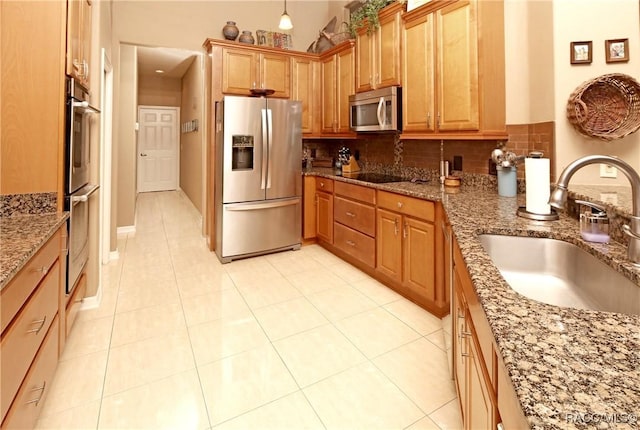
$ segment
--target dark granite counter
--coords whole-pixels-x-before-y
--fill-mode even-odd
[[[0,291],[19,272],[29,260],[52,236],[64,223],[68,217],[68,212],[61,213],[50,213],[35,215],[23,215],[0,217]]]
[[[312,169],[304,174],[321,176],[412,196],[442,202],[461,250],[474,286],[493,333],[498,350],[506,367],[525,416],[532,428],[542,429],[593,428],[639,428],[640,412],[640,316],[558,307],[531,300],[517,293],[508,285],[476,237],[484,233],[554,238],[575,244],[613,267],[640,287],[640,269],[627,262],[625,245],[613,241],[609,244],[591,244],[581,239],[577,220],[562,213],[558,221],[534,221],[516,216],[517,207],[524,205],[524,193],[512,198],[500,197],[495,190],[464,185],[457,189],[447,190],[434,180],[426,184],[406,182],[371,184],[335,176],[331,169]],[[584,422],[570,418],[578,416],[592,421]]]

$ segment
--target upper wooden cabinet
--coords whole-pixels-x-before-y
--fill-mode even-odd
[[[380,11],[379,17],[380,27],[374,32],[369,34],[366,28],[360,29],[356,37],[356,69],[355,78],[356,93],[379,88],[397,85],[401,84],[401,54],[402,49],[401,30],[401,16],[404,10],[404,3],[394,3]]]
[[[249,95],[251,89],[271,89],[275,91],[271,97],[289,98],[291,85],[290,76],[290,56],[271,52],[259,52],[242,48],[223,48],[222,55],[222,92],[228,94]]]
[[[64,203],[62,192],[64,128],[66,1],[31,2],[27,1],[1,1],[0,6],[0,38],[2,42],[0,109],[1,134],[0,157],[0,194],[41,193],[52,192],[58,195],[58,207],[61,211]],[[27,18],[29,25],[24,25]]]
[[[303,134],[315,134],[319,133],[320,127],[320,100],[318,96],[320,89],[320,83],[319,79],[320,71],[320,65],[319,61],[308,56],[302,57],[293,56],[291,60],[291,99],[302,101],[302,130]]]
[[[352,134],[349,127],[349,96],[355,92],[354,83],[354,65],[355,50],[353,41],[347,41],[323,53],[320,60],[321,65],[322,101],[322,117],[321,130],[323,134],[336,134],[347,135]]]
[[[76,79],[89,90],[90,84],[89,73],[90,69],[92,20],[91,16],[92,0],[67,0],[67,37],[66,60],[66,73]]]
[[[467,139],[501,139],[506,137],[504,50],[504,22],[502,1],[457,0],[436,2],[403,15],[403,62],[412,66],[403,68],[403,137],[408,138]]]

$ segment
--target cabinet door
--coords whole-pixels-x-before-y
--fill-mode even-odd
[[[402,215],[384,210],[378,208],[377,213],[376,247],[377,251],[376,258],[376,269],[385,275],[398,282],[402,282]]]
[[[316,231],[317,237],[329,243],[333,243],[333,195],[320,192],[315,193],[317,197],[316,204],[316,223],[317,221]]]
[[[380,26],[375,35],[375,71],[374,78],[375,86],[380,88],[397,85],[401,85],[400,60],[401,45],[400,24],[400,12],[380,19]],[[409,63],[405,63],[413,66],[413,60]]]
[[[316,187],[315,178],[311,176],[304,176],[303,203],[303,230],[302,235],[303,239],[312,239],[316,237],[316,200],[315,189]]]
[[[354,58],[355,56],[353,47],[338,53],[337,54],[337,82],[338,86],[337,90],[336,113],[336,131],[340,133],[347,133],[350,131],[349,122],[350,107],[349,106],[349,96],[354,94],[355,90],[354,69],[355,69]]]
[[[435,303],[435,225],[404,216],[403,225],[403,238],[404,284],[412,291],[421,297]]]
[[[403,34],[403,63],[412,67],[403,67],[403,132],[425,131],[433,132],[436,118],[435,112],[434,91],[435,87],[434,76],[434,14],[428,14],[405,23]]]
[[[301,100],[303,109],[302,116],[302,133],[312,133],[317,131],[315,126],[314,119],[317,115],[316,107],[317,105],[316,86],[315,88],[317,62],[308,59],[296,58],[292,58],[292,100]]]
[[[375,34],[369,34],[365,28],[362,28],[356,36],[356,57],[355,61],[356,65],[356,73],[355,77],[356,81],[355,86],[355,92],[361,92],[370,90],[375,87],[373,74],[374,66],[374,42]]]
[[[488,388],[489,384],[487,376],[485,374],[482,356],[473,338],[469,337],[467,342],[469,355],[466,359],[467,363],[467,401],[465,419],[465,430],[484,429],[492,429],[497,427],[495,409],[491,394]]]
[[[459,1],[438,11],[437,38],[439,95],[438,100],[439,129],[445,131],[468,130],[479,130],[479,96],[477,38],[475,4],[471,1]]]
[[[323,133],[331,133],[335,131],[336,119],[335,121],[336,103],[337,80],[336,69],[336,56],[334,55],[322,61],[321,67],[322,75],[322,120],[321,127]]]
[[[262,88],[271,89],[275,90],[273,97],[289,98],[291,93],[290,86],[290,58],[288,55],[266,54],[260,54],[259,64],[260,66],[260,76],[259,83]]]
[[[256,63],[257,62],[256,55],[252,52],[240,49],[223,48],[222,69],[222,92],[226,94],[230,94],[249,95],[251,89],[259,86]]]
[[[454,360],[453,359],[455,379],[463,422],[465,422],[466,417],[467,381],[466,358],[468,354],[468,347],[466,337],[467,330],[466,319],[466,307],[463,300],[461,287],[458,273],[454,271],[453,311],[453,340],[452,344]]]

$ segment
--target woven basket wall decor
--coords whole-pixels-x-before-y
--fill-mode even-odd
[[[607,74],[585,82],[577,87],[570,96],[567,105],[567,118],[576,130],[581,134],[587,137],[593,137],[608,141],[625,137],[640,129],[640,83],[628,75],[622,74]]]

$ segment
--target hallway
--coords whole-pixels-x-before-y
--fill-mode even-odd
[[[199,213],[180,191],[138,194],[135,233],[118,239],[120,259],[103,267],[103,297],[99,308],[81,312],[68,340],[37,428],[84,429],[412,429],[459,429],[462,425],[453,381],[450,377],[441,321],[317,245],[304,246],[300,251],[291,251],[222,264],[209,252],[201,235]]]

